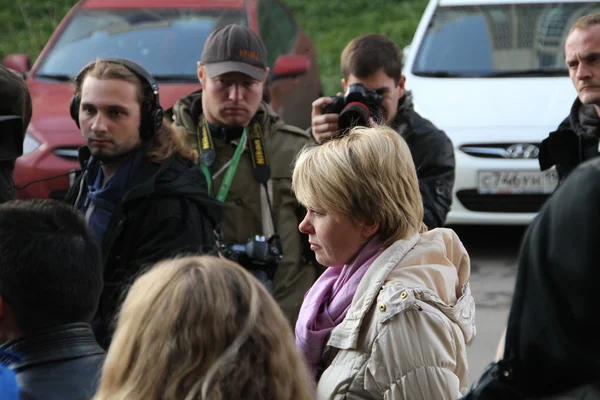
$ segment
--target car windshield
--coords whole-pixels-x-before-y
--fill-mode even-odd
[[[578,18],[587,14],[600,12],[600,6],[596,3],[582,3],[542,3],[463,6],[442,6],[438,7],[427,29],[413,65],[412,74],[419,76],[448,77],[506,77],[529,76],[568,76],[568,71],[565,63],[564,42],[570,28]]]
[[[245,13],[241,10],[154,9],[92,10],[82,9],[75,15],[51,50],[46,56],[37,73],[38,78],[61,80],[68,80],[75,76],[83,66],[97,58],[114,57],[126,58],[141,65],[150,71],[158,81],[167,81],[178,82],[197,81],[197,70],[196,63],[200,58],[204,42],[210,32],[219,27],[233,23],[247,25]]]

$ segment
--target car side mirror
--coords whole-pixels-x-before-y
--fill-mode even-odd
[[[289,79],[301,76],[308,72],[310,65],[310,59],[304,56],[294,55],[281,55],[276,59],[268,77],[270,82],[281,79]]]
[[[3,65],[6,67],[16,71],[24,75],[30,70],[31,66],[31,61],[29,56],[25,54],[11,54],[4,57],[2,61]]]

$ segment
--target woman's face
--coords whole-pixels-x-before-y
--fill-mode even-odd
[[[316,258],[319,263],[326,266],[342,266],[350,262],[360,250],[369,237],[373,235],[378,229],[378,224],[370,226],[363,223],[356,223],[340,213],[322,213],[308,209],[306,216],[299,225],[299,230],[308,235],[311,248],[315,253]]]

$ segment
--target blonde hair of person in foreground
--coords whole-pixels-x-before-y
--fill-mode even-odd
[[[248,272],[233,262],[211,256],[196,256],[163,261],[138,278],[130,289],[121,309],[114,338],[108,352],[95,400],[180,400],[203,399],[217,400],[242,399],[302,400],[314,398],[304,363],[296,349],[291,328],[279,307],[262,285]]]

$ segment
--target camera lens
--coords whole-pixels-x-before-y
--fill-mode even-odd
[[[339,126],[340,130],[344,131],[356,126],[370,126],[368,121],[371,115],[369,109],[365,104],[358,102],[352,102],[347,104],[339,115]]]

